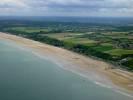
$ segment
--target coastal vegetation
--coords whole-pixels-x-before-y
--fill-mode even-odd
[[[26,21],[8,21],[8,23],[4,21],[0,21],[0,31],[6,32],[12,34],[20,36],[44,43],[67,49],[84,55],[98,58],[111,63],[119,65],[122,68],[128,70],[133,71],[133,26],[125,25],[116,25],[110,24],[112,25],[98,24],[81,23],[63,22],[52,22]]]

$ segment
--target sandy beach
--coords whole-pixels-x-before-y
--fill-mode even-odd
[[[118,69],[111,69],[111,68],[113,65],[108,64],[108,63],[90,58],[64,49],[52,46],[38,42],[20,37],[3,33],[0,33],[0,39],[2,39],[14,42],[15,43],[30,50],[37,56],[42,58],[47,59],[57,64],[62,68],[73,72],[91,80],[96,84],[100,85],[104,87],[111,88],[118,91],[119,93],[120,91],[131,94],[129,95],[132,96],[133,96],[133,73],[131,72],[126,71]]]

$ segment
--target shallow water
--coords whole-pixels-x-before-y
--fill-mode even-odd
[[[80,76],[65,70],[64,70],[57,65],[53,63],[50,61],[40,58],[29,51],[27,51],[18,46],[14,43],[12,43],[8,41],[0,40],[0,100],[132,100],[133,98],[131,98],[120,93],[116,92],[110,89],[99,86],[88,80]]]

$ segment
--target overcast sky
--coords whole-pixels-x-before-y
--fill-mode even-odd
[[[15,15],[24,16],[118,16],[116,17],[124,16],[128,16],[133,17],[133,0],[0,0],[0,15],[9,16],[17,16]]]

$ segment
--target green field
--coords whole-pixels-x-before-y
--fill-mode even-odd
[[[133,54],[133,50],[129,50],[119,49],[114,49],[106,52],[112,55],[120,56],[129,54]]]

